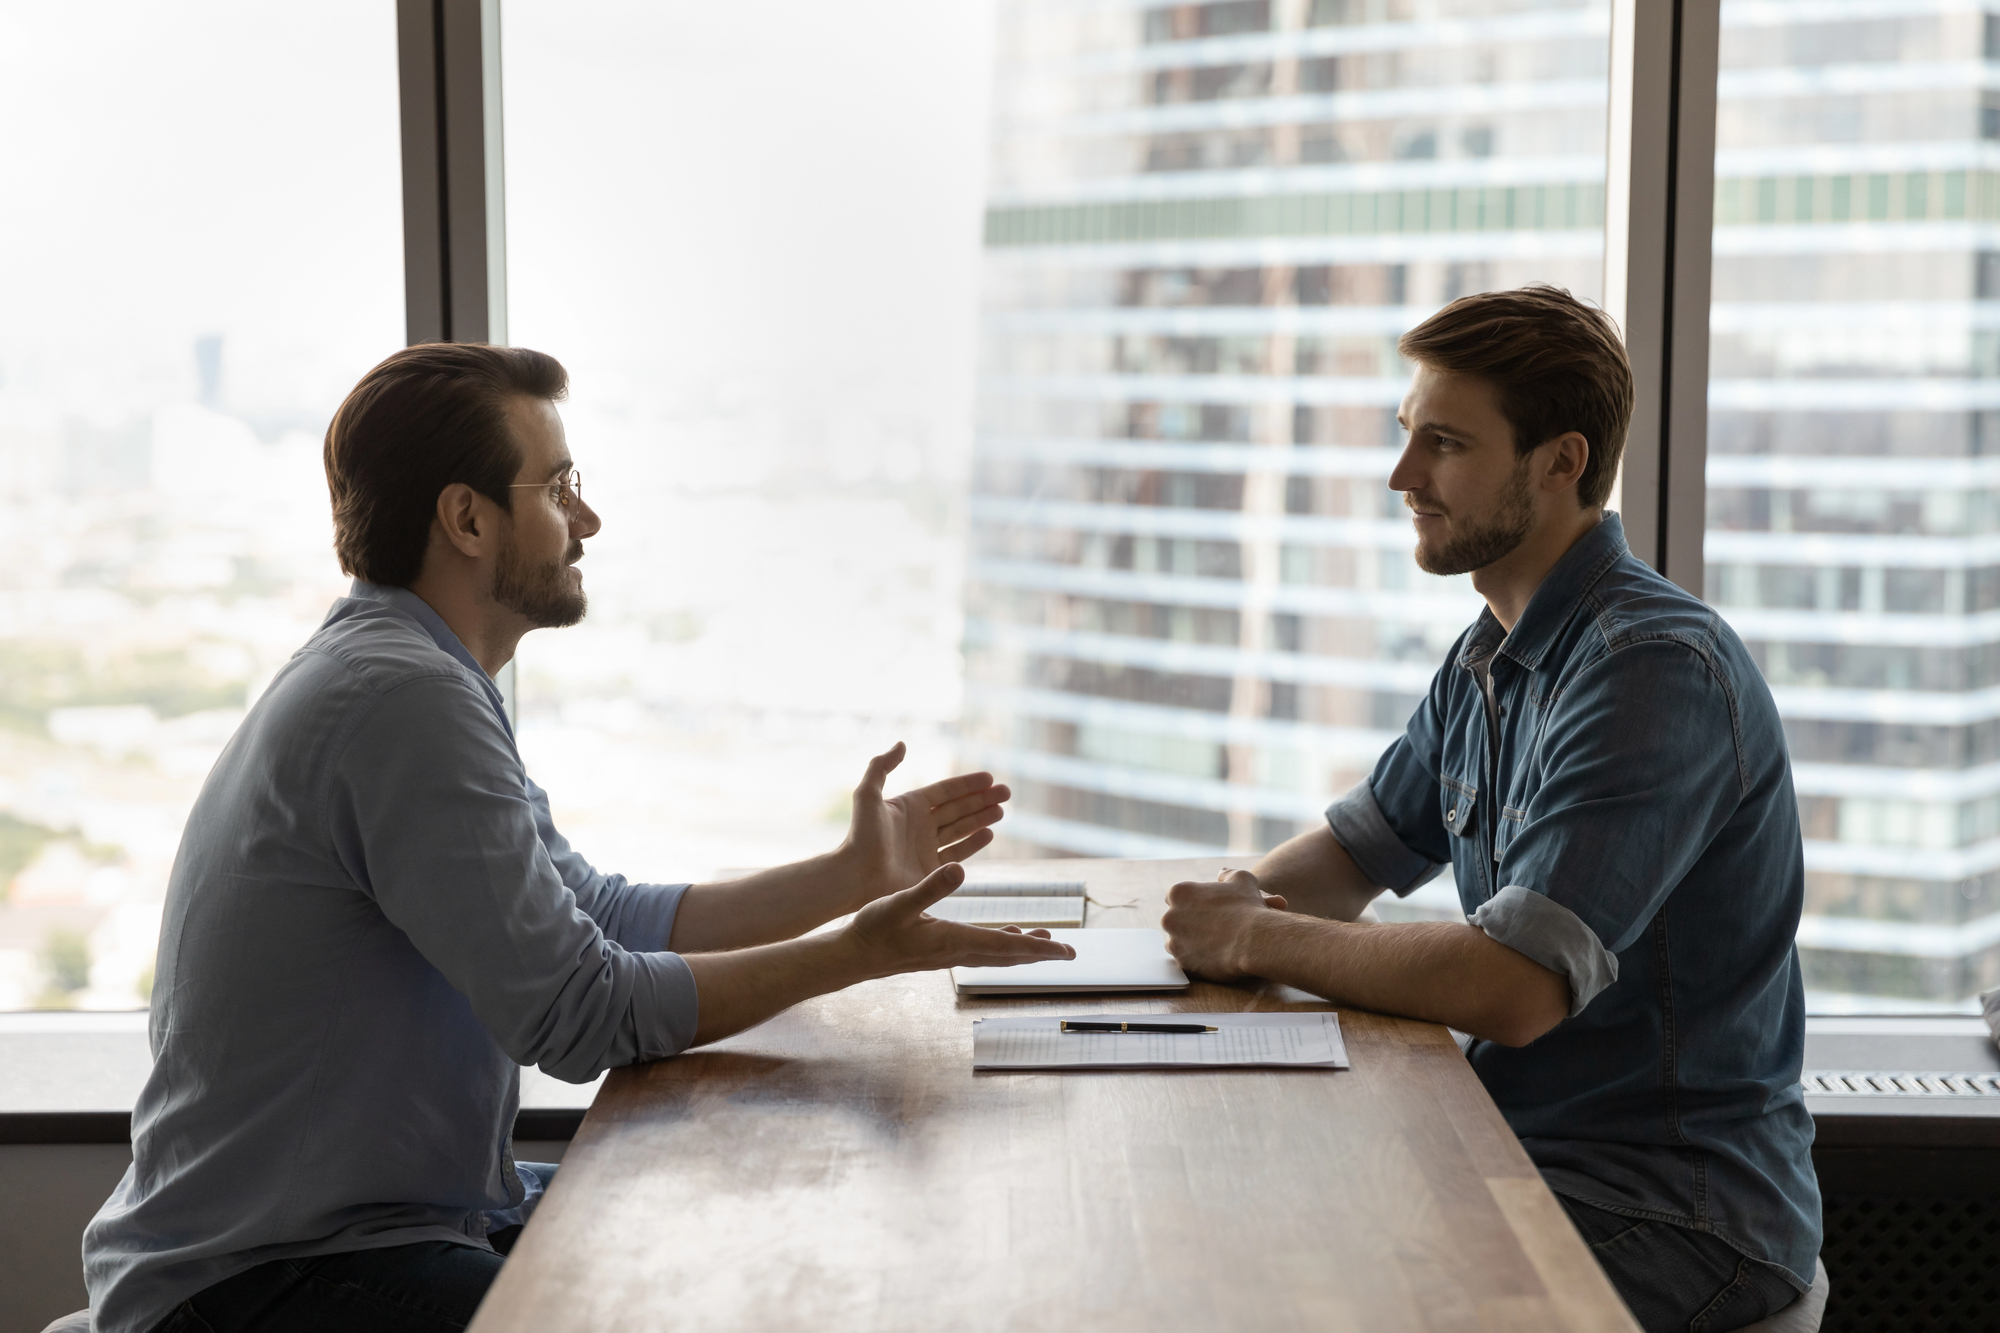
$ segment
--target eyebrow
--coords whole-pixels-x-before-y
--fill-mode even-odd
[[[566,456],[563,460],[556,465],[547,476],[547,480],[553,480],[573,469],[574,465],[573,459]]]
[[[1468,439],[1474,438],[1474,433],[1447,423],[1426,421],[1418,423],[1415,427],[1405,427],[1412,433],[1425,432]],[[1397,422],[1403,423],[1400,413]]]

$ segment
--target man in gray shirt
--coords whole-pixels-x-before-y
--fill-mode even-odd
[[[638,885],[595,869],[555,831],[545,794],[526,776],[494,679],[529,629],[576,624],[586,607],[577,561],[600,523],[583,498],[556,409],[567,375],[551,357],[523,349],[435,343],[403,350],[368,373],[333,418],[324,453],[339,557],[356,584],[251,710],[206,781],[185,830],[166,901],[150,1023],[155,1065],[133,1114],[133,1165],[85,1233],[84,1264],[98,1333],[457,1329],[466,1326],[502,1260],[492,1242],[523,1222],[553,1168],[515,1164],[509,1151],[521,1063],[574,1082],[733,1034],[813,995],[896,972],[1069,956],[1047,937],[937,921],[923,910],[963,880],[957,861],[989,843],[1008,791],[977,773],[884,799],[901,745],[873,760],[856,792],[850,835],[832,854],[727,883]],[[856,918],[837,932],[804,933],[848,912]]]

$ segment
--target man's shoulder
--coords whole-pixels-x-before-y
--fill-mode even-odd
[[[1754,685],[1762,691],[1762,675],[1737,633],[1716,608],[1682,588],[1627,552],[1611,563],[1583,595],[1572,641],[1580,665],[1599,663],[1615,671],[1619,660],[1636,650],[1680,648],[1739,690]]]
[[[431,679],[470,683],[468,669],[437,644],[423,626],[389,606],[352,598],[336,607],[336,614],[301,648],[301,656],[318,656],[368,694],[380,695],[416,681]]]
[[[1583,596],[1571,660],[1575,667],[1592,667],[1616,676],[1624,666],[1638,671],[1662,652],[1683,658],[1689,668],[1724,685],[1736,708],[1773,709],[1761,670],[1740,636],[1716,608],[1666,578],[1628,552],[1612,563]]]
[[[1731,632],[1714,608],[1627,552],[1608,565],[1601,576],[1583,593],[1582,610],[1593,634],[1609,652],[1650,642],[1677,642],[1701,652],[1711,651],[1718,640]]]

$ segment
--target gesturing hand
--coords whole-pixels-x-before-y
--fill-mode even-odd
[[[1073,948],[1050,938],[1046,931],[1022,931],[1016,927],[997,929],[947,921],[929,916],[926,909],[955,890],[964,880],[963,867],[950,862],[933,871],[915,886],[883,897],[861,910],[843,932],[870,977],[961,966],[1005,966],[1045,959],[1074,958]]]
[[[1261,892],[1256,876],[1249,872],[1224,870],[1218,883],[1175,883],[1167,895],[1168,908],[1160,923],[1168,935],[1167,950],[1187,972],[1218,981],[1232,981],[1248,973],[1243,961],[1245,936],[1268,911],[1286,909],[1286,899]]]
[[[902,762],[907,748],[901,742],[871,760],[854,794],[849,834],[836,854],[850,879],[857,905],[911,886],[945,863],[961,861],[989,844],[994,836],[989,826],[1002,819],[1002,805],[1011,794],[1007,787],[995,784],[990,774],[982,772],[952,777],[886,800],[883,794],[886,776]]]

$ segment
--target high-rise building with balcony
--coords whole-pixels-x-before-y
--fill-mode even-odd
[[[1601,284],[1608,5],[1465,0],[1232,0],[1207,4],[1002,0],[986,257],[984,357],[973,491],[965,733],[968,757],[1006,772],[1018,789],[1012,839],[1050,853],[1140,855],[1264,849],[1303,827],[1390,742],[1478,601],[1464,581],[1418,572],[1402,507],[1385,483],[1402,439],[1393,419],[1406,379],[1395,338],[1445,301],[1472,291],[1546,280],[1595,299]],[[1723,9],[1717,172],[1707,591],[1764,664],[1788,725],[1806,831],[1809,901],[1801,936],[1809,986],[1823,1004],[1953,1003],[2000,979],[2000,214],[2000,18],[1965,0],[1730,2]],[[1434,884],[1421,900],[1449,912],[1452,890]]]

